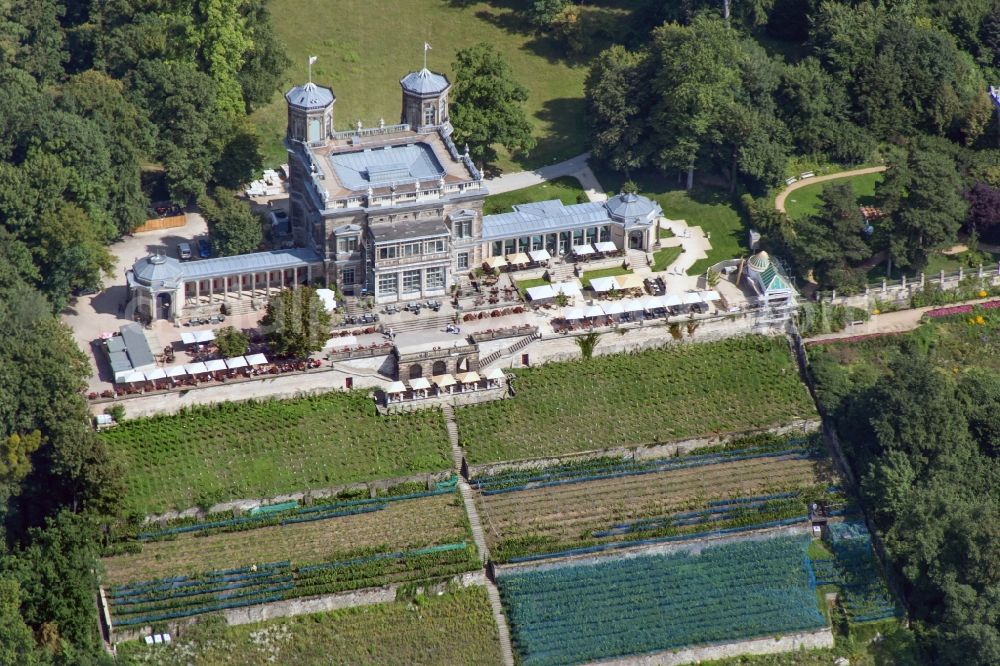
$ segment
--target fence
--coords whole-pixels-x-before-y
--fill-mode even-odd
[[[857,294],[838,295],[836,290],[815,292],[815,299],[820,302],[835,303],[843,305],[859,305],[871,298],[887,301],[900,301],[911,298],[915,291],[924,289],[929,286],[937,286],[944,290],[957,289],[967,278],[974,278],[992,285],[1000,284],[1000,261],[997,266],[988,268],[980,264],[977,268],[968,270],[960,267],[958,271],[952,272],[941,271],[932,277],[922,273],[914,277],[902,276],[896,280],[884,279],[880,282],[867,284],[862,292]]]

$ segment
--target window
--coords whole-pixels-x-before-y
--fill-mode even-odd
[[[445,267],[438,267],[436,268],[428,268],[426,271],[426,287],[428,290],[439,289],[443,289],[445,285]]]
[[[428,241],[425,245],[425,252],[430,254],[431,253],[440,253],[445,251],[445,241],[442,239],[435,239],[437,240]]]
[[[421,254],[421,243],[417,242],[418,243],[410,243],[403,245],[403,251],[402,256],[408,257],[417,256]]]
[[[530,237],[527,236],[518,238],[518,252],[525,252],[529,251],[530,247]]]
[[[379,248],[378,255],[380,259],[392,259],[396,258],[397,254],[397,246],[385,246]]]
[[[356,281],[355,272],[355,268],[346,268],[341,273],[341,280],[344,285],[353,285]]]
[[[503,252],[503,241],[494,241],[492,245],[492,249],[491,256],[502,256]]]
[[[442,119],[442,123],[447,117],[447,100],[443,97],[439,102],[439,117]]]
[[[472,220],[457,220],[453,222],[453,235],[457,238],[467,238],[472,236]]]
[[[593,227],[586,230],[586,243],[591,244],[597,241],[598,233],[597,227]]]
[[[357,248],[358,239],[356,235],[347,237],[339,238],[337,244],[337,249],[338,253],[343,253],[348,254],[354,252]]]
[[[436,124],[436,110],[434,102],[431,102],[424,105],[424,111],[423,124],[428,125],[432,125]]]
[[[515,239],[508,239],[504,241],[504,254],[508,255],[516,253],[516,243]]]
[[[403,272],[402,291],[405,294],[416,292],[420,292],[421,286],[421,270],[409,270]]]
[[[457,254],[457,264],[459,269],[469,269],[469,252],[463,252]]]
[[[531,250],[539,250],[543,249],[543,236],[541,235],[531,236]]]
[[[398,293],[398,274],[388,274],[378,276],[377,289],[378,295],[394,295]]]
[[[600,242],[606,242],[610,241],[611,233],[611,229],[610,225],[605,225],[600,227],[600,231],[599,238]]]

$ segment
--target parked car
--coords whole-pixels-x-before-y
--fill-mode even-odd
[[[270,214],[272,229],[277,233],[285,234],[291,232],[290,224],[290,220],[287,212],[281,209],[273,209]]]
[[[199,239],[197,245],[198,243],[198,254],[200,258],[209,258],[211,255],[211,245],[208,239]]]
[[[188,260],[192,258],[192,250],[190,244],[186,242],[178,243],[177,250],[179,259],[183,261]]]

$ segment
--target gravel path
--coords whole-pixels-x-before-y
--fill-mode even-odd
[[[777,209],[782,212],[786,212],[785,207],[785,200],[790,193],[798,189],[820,182],[845,178],[861,175],[883,172],[887,170],[887,166],[878,166],[839,172],[800,180],[793,183],[780,192],[775,199],[775,205]]]

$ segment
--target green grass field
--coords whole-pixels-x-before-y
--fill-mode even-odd
[[[271,102],[251,115],[260,132],[267,167],[287,161],[281,141],[287,121],[283,91],[306,80],[308,56],[319,56],[313,68],[313,81],[332,87],[337,98],[334,111],[335,127],[345,130],[359,119],[367,126],[375,126],[382,117],[388,123],[398,122],[401,106],[400,77],[423,66],[423,42],[431,43],[428,67],[451,77],[455,51],[485,41],[495,46],[510,62],[517,80],[530,91],[526,109],[535,128],[537,145],[530,155],[514,159],[501,155],[500,168],[532,168],[566,159],[585,150],[583,87],[587,64],[567,62],[566,52],[551,40],[539,37],[526,24],[522,8],[511,4],[453,0],[342,0],[335,2],[272,0],[269,5],[278,33],[293,60]]]
[[[396,416],[378,417],[368,392],[345,393],[333,392],[296,400],[228,404],[191,410],[181,414],[129,421],[101,434],[125,471],[128,508],[148,514],[172,508],[184,509],[231,499],[263,497],[309,489],[448,469],[451,465],[445,423],[439,410],[427,410]]]
[[[666,270],[683,252],[683,248],[679,246],[664,248],[654,253],[654,264],[652,270],[658,272]]]
[[[577,204],[580,196],[585,194],[579,182],[574,177],[561,177],[548,182],[514,191],[488,196],[484,204],[484,215],[510,212],[514,205],[548,200],[557,199],[568,205]]]
[[[129,642],[118,645],[119,662],[128,665],[145,664],[165,666],[182,663],[197,666],[215,666],[219,664],[237,664],[241,666],[363,664],[376,664],[410,666],[416,664],[461,664],[491,666],[501,663],[498,633],[493,621],[485,587],[452,590],[441,596],[417,597],[412,601],[400,601],[232,627],[226,626],[221,619],[187,626],[175,634],[170,645],[147,646],[141,642]]]
[[[728,192],[722,189],[697,186],[690,192],[683,190],[683,184],[654,172],[631,173],[632,179],[638,186],[641,193],[655,200],[660,204],[667,219],[685,220],[689,226],[699,226],[710,236],[711,248],[706,259],[697,261],[688,271],[688,275],[701,275],[710,266],[722,260],[744,256],[748,253],[746,224],[734,205]],[[624,175],[607,169],[599,169],[594,172],[607,192],[617,192],[625,181]]]
[[[836,183],[851,183],[856,194],[859,206],[874,205],[875,186],[881,180],[882,174],[868,174],[818,183],[791,192],[786,199],[785,206],[788,217],[794,220],[806,217],[816,212],[819,208],[819,198],[825,186]]]
[[[583,273],[581,282],[584,288],[590,287],[590,280],[603,277],[610,277],[628,274],[633,271],[617,266],[609,268],[591,271],[587,271]]]
[[[617,447],[634,447],[703,435],[761,428],[795,419],[815,417],[815,409],[793,363],[785,339],[753,336],[695,345],[674,345],[637,354],[598,356],[590,360],[548,364],[543,367],[516,371],[516,398],[456,409],[460,440],[471,463],[526,459]]]

